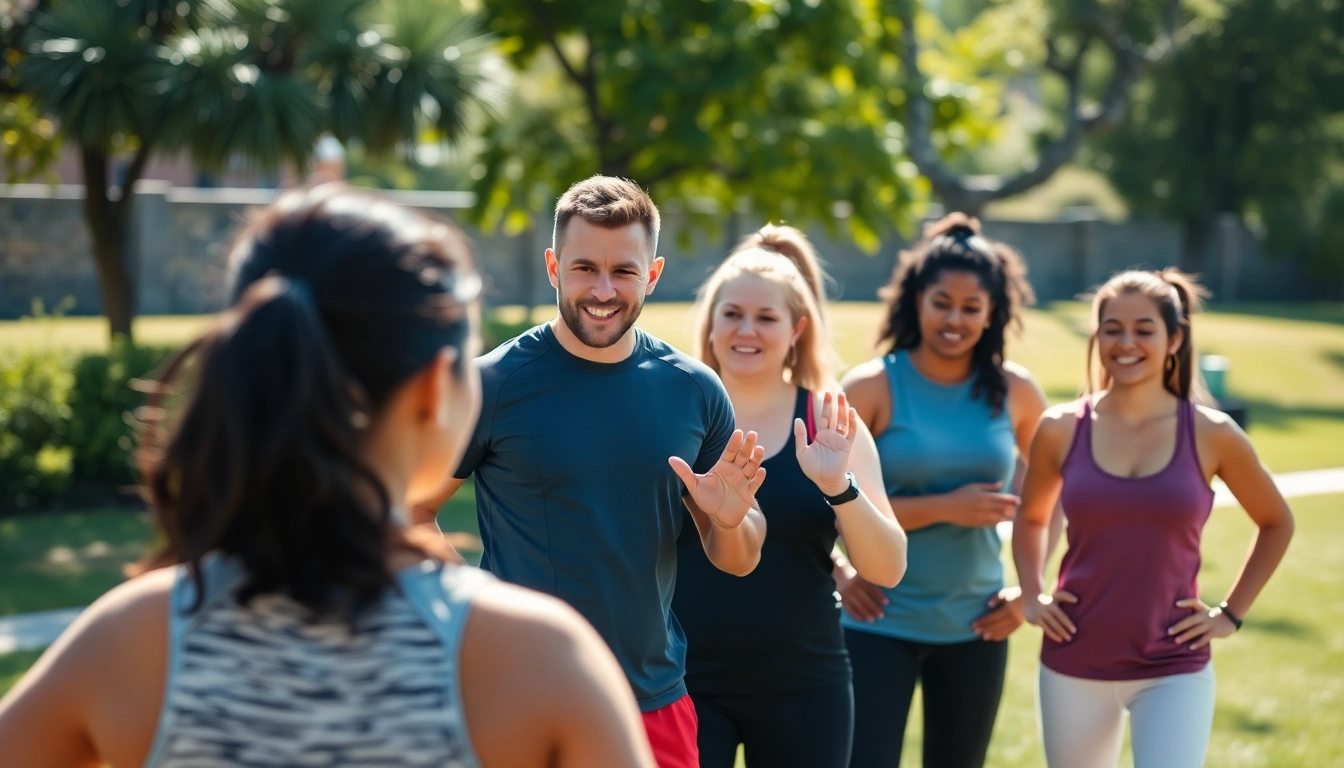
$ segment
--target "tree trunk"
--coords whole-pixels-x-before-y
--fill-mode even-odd
[[[133,207],[133,186],[143,172],[149,156],[149,140],[144,140],[128,168],[119,199],[112,200],[109,193],[109,157],[100,147],[82,147],[81,156],[85,185],[84,213],[92,244],[104,313],[108,320],[110,339],[122,336],[129,342],[133,342],[133,322],[135,314],[134,284],[127,261],[127,238]]]

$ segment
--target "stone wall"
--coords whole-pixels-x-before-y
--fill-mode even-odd
[[[175,188],[162,181],[138,184],[130,251],[137,288],[137,307],[141,314],[193,314],[218,310],[223,304],[225,248],[250,208],[268,203],[276,193],[272,190]],[[28,314],[36,298],[50,309],[72,296],[75,314],[97,314],[102,306],[81,209],[81,186],[12,185],[0,187],[0,319]],[[1014,244],[1025,256],[1040,301],[1072,298],[1098,284],[1116,270],[1135,265],[1166,266],[1180,261],[1180,232],[1174,224],[1161,222],[1109,223],[1088,220],[1068,222],[986,222],[986,235]],[[1259,243],[1233,222],[1220,229],[1205,271],[1205,282],[1221,300],[1275,300],[1328,297],[1337,286],[1325,287],[1305,276],[1298,267],[1267,259]],[[549,226],[515,236],[484,235],[464,224],[475,243],[478,265],[486,277],[488,303],[549,303],[551,295],[542,264],[542,252],[549,243]],[[654,299],[687,301],[721,256],[756,224],[747,214],[729,214],[721,233],[712,237],[698,231],[685,232],[687,218],[668,212],[659,249],[669,263]],[[902,239],[890,234],[877,255],[867,255],[849,240],[818,229],[810,233],[834,277],[833,297],[869,301],[889,278]],[[462,222],[472,195],[458,192],[394,192],[390,197]]]

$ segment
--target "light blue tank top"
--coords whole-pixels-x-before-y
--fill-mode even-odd
[[[984,398],[972,398],[973,380],[953,385],[936,384],[919,373],[904,350],[882,358],[892,394],[893,413],[884,432],[875,436],[887,492],[892,497],[948,493],[970,482],[1003,482],[1008,489],[1016,463],[1014,434],[1006,407],[996,416]],[[951,643],[977,639],[970,622],[987,611],[987,601],[1004,586],[1000,537],[994,527],[969,528],[949,523],[940,523],[908,532],[907,572],[896,588],[884,590],[889,601],[883,618],[871,624],[843,616],[844,627],[918,642]]]
[[[245,573],[235,560],[213,555],[202,562],[205,590],[200,609],[188,613],[195,600],[195,586],[182,566],[171,594],[169,666],[160,718],[146,768],[227,765],[259,768],[277,766],[374,766],[480,768],[466,728],[460,686],[460,643],[473,596],[493,578],[478,569],[430,562],[399,572],[396,588],[388,589],[378,604],[359,616],[354,634],[343,621],[306,621],[302,607],[285,596],[262,594],[243,607],[234,598]]]

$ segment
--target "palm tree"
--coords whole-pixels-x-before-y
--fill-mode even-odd
[[[154,153],[188,150],[197,166],[213,170],[238,157],[263,170],[289,165],[305,168],[321,133],[330,132],[343,142],[359,142],[374,154],[393,153],[429,134],[452,143],[462,138],[472,110],[492,110],[499,98],[493,57],[473,21],[451,0],[48,0],[25,24],[17,81],[19,92],[31,94],[43,111],[55,118],[65,139],[79,148],[86,191],[84,215],[91,236],[103,304],[112,335],[131,335],[135,293],[126,261],[126,238],[135,198],[130,193]],[[109,162],[117,148],[133,148],[130,162],[115,179]]]

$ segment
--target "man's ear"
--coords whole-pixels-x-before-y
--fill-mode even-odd
[[[544,258],[549,281],[552,287],[558,289],[558,273],[559,269],[558,260],[558,255],[552,248],[547,248],[544,254]]]
[[[645,295],[647,296],[652,294],[661,275],[665,265],[665,260],[661,257],[655,257],[650,265],[648,273],[648,281],[645,291]]]

